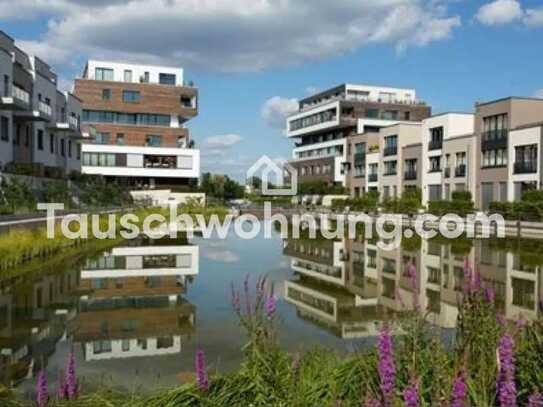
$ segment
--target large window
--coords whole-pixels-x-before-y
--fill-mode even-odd
[[[162,137],[159,135],[147,135],[146,138],[146,146],[153,147],[160,147],[162,143]]]
[[[515,154],[514,173],[518,174],[525,173],[537,173],[537,157],[538,151],[537,144],[530,144],[532,145],[515,146]]]
[[[384,138],[384,155],[387,156],[392,155],[396,155],[397,153],[397,144],[398,136],[396,135],[392,135]]]
[[[443,127],[438,127],[430,129],[430,142],[428,148],[430,150],[434,150],[443,148],[442,147],[444,130]]]
[[[397,161],[385,161],[384,164],[384,175],[387,176],[392,175],[396,175],[397,173]]]
[[[109,68],[105,68],[97,67],[95,70],[95,79],[98,80],[113,81],[114,79],[114,70]]]
[[[167,156],[146,155],[144,158],[144,168],[177,168],[177,156]]]
[[[123,90],[123,102],[132,103],[139,102],[140,100],[140,92],[138,91],[127,90]]]
[[[44,132],[42,129],[38,129],[37,132],[37,138],[38,150],[43,151],[44,149]]]
[[[95,144],[109,144],[110,140],[110,133],[109,133],[100,132],[96,134],[95,139]]]
[[[440,172],[441,170],[441,157],[439,156],[429,157],[429,172]]]
[[[116,155],[109,153],[83,153],[83,166],[93,166],[108,167],[112,167],[116,166]]]
[[[507,148],[502,148],[500,149],[486,150],[482,152],[482,167],[501,167],[506,166],[508,161],[507,156]]]
[[[333,108],[322,112],[318,113],[302,118],[294,120],[290,123],[290,131],[293,131],[323,123],[336,120],[337,116],[337,108]]]
[[[103,89],[102,92],[102,100],[107,101],[111,100],[111,89]]]
[[[107,111],[85,110],[83,112],[83,122],[102,123],[109,123],[146,126],[164,126],[169,127],[171,120],[170,115],[169,115],[138,113],[123,113]]]
[[[133,82],[133,75],[132,70],[124,70],[123,77],[124,82]]]
[[[160,84],[169,85],[175,85],[176,83],[176,75],[174,74],[159,73],[159,82]]]

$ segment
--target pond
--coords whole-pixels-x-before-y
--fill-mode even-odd
[[[75,352],[78,373],[88,384],[105,383],[126,388],[147,390],[179,383],[193,370],[195,350],[202,348],[212,366],[223,372],[235,369],[240,362],[245,338],[230,304],[231,282],[241,290],[247,274],[253,286],[259,275],[266,275],[278,299],[278,331],[283,346],[293,352],[320,346],[346,352],[374,344],[381,320],[396,317],[413,306],[413,282],[406,271],[411,262],[417,266],[418,302],[429,323],[446,336],[454,332],[458,312],[457,305],[463,284],[464,266],[467,262],[480,272],[483,284],[495,288],[498,306],[507,318],[536,319],[543,292],[543,282],[540,268],[542,252],[538,244],[522,243],[511,249],[511,241],[481,240],[409,240],[396,250],[384,251],[373,241],[283,239],[277,232],[271,240],[261,236],[251,240],[240,239],[232,233],[225,239],[140,239],[128,242],[39,276],[28,276],[0,282],[0,369],[3,380],[31,390],[36,372],[44,365],[52,384],[64,368],[70,349]]]

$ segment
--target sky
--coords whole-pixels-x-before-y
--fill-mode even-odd
[[[285,117],[295,111],[298,98],[344,83],[416,88],[418,97],[431,105],[434,113],[453,111],[472,112],[476,101],[486,101],[508,96],[543,96],[543,0],[201,0],[0,0],[0,28],[13,37],[22,49],[43,59],[56,70],[61,87],[69,89],[73,78],[81,73],[85,60],[90,58],[184,67],[186,79],[194,81],[200,92],[199,116],[186,125],[202,154],[202,171],[227,174],[240,181],[244,180],[246,171],[263,153],[275,159],[290,159],[293,142],[284,136]]]

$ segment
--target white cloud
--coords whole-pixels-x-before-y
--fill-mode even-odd
[[[536,9],[527,9],[526,12],[524,19],[524,23],[529,27],[539,27],[543,26],[543,7]]]
[[[270,127],[284,129],[286,121],[286,117],[296,112],[299,108],[297,99],[291,99],[275,96],[266,101],[261,108],[261,116]]]
[[[536,98],[540,98],[543,99],[543,89],[540,89],[536,91],[533,96]]]
[[[243,140],[243,138],[236,134],[228,134],[222,135],[212,136],[205,139],[204,143],[206,147],[211,149],[224,148],[229,148],[237,144]]]
[[[521,19],[523,17],[524,13],[518,0],[497,0],[484,5],[479,10],[475,17],[481,24],[492,26],[508,24]]]
[[[180,65],[196,69],[200,68],[223,71],[252,71],[304,63],[347,53],[371,43],[385,43],[404,48],[410,46],[423,46],[449,36],[455,27],[460,25],[460,17],[448,15],[446,7],[447,0],[334,0],[170,0],[93,1],[77,0],[18,0],[15,8],[12,0],[0,0],[0,18],[5,20],[41,16],[50,18],[47,31],[41,39],[43,49],[55,50],[57,56],[66,58],[77,53],[99,58]]]

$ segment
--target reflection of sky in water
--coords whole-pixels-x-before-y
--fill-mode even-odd
[[[223,372],[235,368],[241,360],[241,348],[245,343],[245,337],[231,308],[230,287],[231,281],[241,291],[246,274],[251,275],[251,288],[254,286],[259,275],[266,275],[279,299],[278,308],[279,321],[277,325],[282,346],[293,352],[317,346],[329,347],[341,351],[348,351],[374,343],[375,338],[341,339],[341,329],[356,336],[375,321],[383,317],[382,312],[371,307],[376,296],[354,294],[361,287],[356,287],[357,282],[372,276],[370,268],[360,268],[360,260],[367,265],[376,263],[375,279],[384,283],[378,289],[379,304],[397,310],[396,301],[385,298],[397,289],[402,292],[404,302],[410,303],[409,281],[402,281],[402,260],[408,252],[378,253],[377,258],[369,258],[370,246],[349,242],[345,244],[301,242],[304,250],[314,250],[308,254],[296,254],[301,246],[289,244],[288,251],[277,233],[271,241],[261,236],[250,240],[241,239],[231,233],[225,241],[215,238],[207,240],[197,236],[189,243],[199,248],[198,264],[200,273],[188,279],[185,292],[174,287],[174,292],[194,307],[195,319],[193,333],[181,336],[181,351],[169,355],[85,360],[82,343],[75,343],[78,372],[93,382],[113,383],[127,387],[151,389],[158,386],[175,384],[182,373],[193,372],[195,351],[200,346],[206,353],[208,363]],[[441,289],[441,308],[446,316],[436,324],[445,326],[455,318],[453,285],[457,284],[458,267],[467,257],[456,255],[444,246],[423,243],[416,254],[422,272],[419,284],[426,284],[421,296],[427,308],[431,307],[430,301]],[[505,270],[525,268],[517,259],[502,251],[490,253],[483,247],[477,252],[472,248],[467,259],[482,271],[484,281],[494,278],[498,294],[506,292],[506,284],[510,284],[514,299],[510,299],[509,309],[514,310],[531,308],[537,302],[528,280],[516,281],[527,273],[511,271],[511,279]],[[322,319],[312,314],[319,306],[308,307],[305,312],[284,299],[285,287],[288,281],[300,283],[297,288],[314,290],[325,297],[342,298],[345,302],[339,318],[326,325]],[[47,364],[50,382],[55,383],[59,370],[64,368],[68,353],[72,345],[66,337],[59,337],[43,342],[35,341],[30,353],[48,355]],[[298,261],[301,268],[312,262],[327,269],[332,280],[338,278],[336,267],[338,261],[345,266],[349,286],[321,283],[311,267],[304,277],[291,270],[291,259]],[[387,268],[396,270],[397,285],[391,288],[386,280],[392,278]],[[440,267],[443,271],[441,281],[430,271]],[[315,249],[327,253],[328,258],[315,256]],[[6,338],[0,329],[0,344]],[[531,268],[536,282],[540,277]],[[447,288],[451,291],[449,299],[445,298]],[[159,322],[157,335],[163,335]],[[80,286],[79,295],[85,295]],[[366,309],[363,301],[369,301]],[[81,316],[81,304],[77,316]]]

